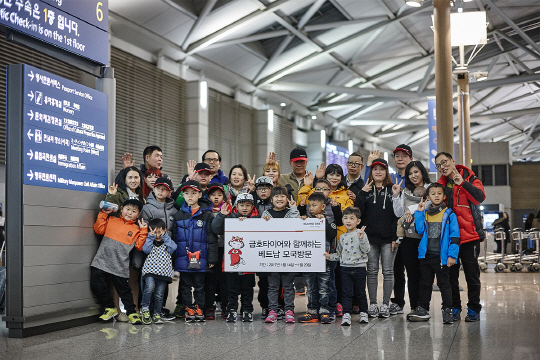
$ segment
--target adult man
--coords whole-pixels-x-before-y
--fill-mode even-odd
[[[292,168],[292,172],[287,174],[281,174],[279,181],[280,186],[285,186],[289,185],[292,186],[294,199],[297,199],[299,190],[304,184],[304,178],[307,174],[306,169],[308,160],[306,151],[301,148],[296,148],[291,151],[290,155],[290,159],[289,163]]]
[[[224,185],[228,184],[229,180],[225,174],[220,168],[222,158],[219,153],[215,150],[207,150],[202,156],[202,162],[207,163],[210,167],[213,176],[210,183],[218,182]]]
[[[359,152],[354,152],[348,157],[347,168],[348,172],[346,176],[346,180],[348,188],[354,195],[354,200],[349,193],[349,197],[354,201],[356,197],[361,190],[364,185],[364,180],[362,179],[360,174],[364,167],[363,162],[363,157]]]
[[[202,192],[202,198],[207,198],[207,190],[209,186],[212,176],[210,165],[206,163],[197,163],[196,164],[194,160],[190,160],[187,164],[188,170],[188,174],[183,177],[183,182],[179,184],[175,192],[171,193],[171,197],[179,207],[184,202],[183,193],[181,189],[184,183],[190,180],[194,180],[199,183],[199,187]]]
[[[405,268],[403,258],[399,246],[398,247],[394,262],[394,296],[391,300],[389,311],[391,315],[402,314],[405,303],[405,287],[406,283],[405,274]],[[397,146],[393,152],[395,165],[397,169],[397,174],[390,174],[392,181],[396,184],[400,184],[403,189],[405,185],[405,170],[407,166],[413,159],[412,150],[408,145],[402,144]],[[372,163],[375,159],[383,157],[381,151],[377,150],[370,152],[366,168],[365,177],[367,179],[369,175],[371,162]],[[399,241],[395,243],[399,245]]]
[[[434,159],[437,170],[442,174],[437,182],[445,186],[447,204],[456,214],[460,230],[460,244],[459,257],[456,265],[450,268],[450,282],[452,290],[453,315],[455,320],[460,320],[462,309],[459,288],[459,274],[460,262],[463,267],[468,290],[468,311],[465,321],[479,321],[481,308],[480,299],[481,284],[480,279],[480,269],[477,261],[480,248],[480,243],[485,237],[482,218],[478,205],[484,201],[485,195],[482,182],[477,178],[472,170],[462,165],[456,165],[450,154],[445,152],[439,152]]]
[[[144,163],[140,165],[141,183],[144,181],[146,171],[151,168],[156,168],[161,170],[161,166],[163,161],[163,154],[161,148],[155,145],[151,145],[146,147],[143,152],[143,159]],[[133,155],[129,153],[125,153],[122,158],[123,169],[134,165]],[[115,182],[117,184],[123,184],[123,173],[121,170],[116,177]],[[162,177],[169,178],[166,174],[162,174]]]

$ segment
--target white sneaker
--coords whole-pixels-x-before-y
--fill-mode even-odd
[[[362,312],[361,311],[360,316],[359,322],[362,323],[369,323],[368,314],[364,312]]]
[[[341,325],[344,326],[350,326],[351,324],[351,314],[349,313],[344,313],[342,319]]]
[[[377,305],[375,304],[371,304],[368,309],[368,313],[369,317],[375,318],[378,317],[379,313],[379,309]]]
[[[128,316],[123,312],[119,312],[119,313],[116,319],[118,320],[116,321],[123,322],[128,322],[129,320]]]

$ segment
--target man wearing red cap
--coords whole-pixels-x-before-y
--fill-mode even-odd
[[[290,159],[289,163],[293,170],[291,173],[285,174],[281,174],[279,181],[279,186],[285,186],[290,185],[293,190],[292,194],[296,200],[297,199],[299,190],[304,184],[304,178],[307,173],[306,169],[308,160],[306,151],[301,148],[296,148],[291,151],[290,155]]]

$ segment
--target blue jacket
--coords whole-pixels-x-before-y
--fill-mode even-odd
[[[175,271],[186,272],[205,272],[210,264],[216,264],[218,260],[218,255],[217,236],[211,231],[212,215],[212,203],[207,199],[200,198],[199,203],[200,207],[193,216],[190,208],[185,201],[174,217],[176,226],[175,227],[173,237],[177,245],[175,253],[174,266]],[[199,255],[200,269],[188,269],[189,264],[188,249],[192,253],[199,251]]]
[[[453,210],[447,208],[443,214],[441,232],[440,250],[441,262],[442,265],[447,265],[447,258],[451,257],[457,260],[459,252],[459,242],[460,232],[457,218]],[[422,211],[416,211],[414,216],[415,220],[415,225],[417,233],[423,235],[419,245],[419,254],[418,258],[421,259],[425,258],[428,244],[428,239],[427,222],[425,218],[425,214],[426,210]],[[452,240],[457,238],[457,242]]]

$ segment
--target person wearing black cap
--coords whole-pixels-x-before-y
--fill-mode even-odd
[[[405,182],[405,169],[408,164],[413,160],[413,155],[412,150],[409,145],[401,144],[396,147],[393,152],[394,156],[394,160],[397,171],[398,172],[394,174],[390,174],[392,180],[394,184],[399,184],[400,182],[403,189]],[[371,169],[370,167],[373,161],[376,159],[382,158],[382,152],[379,150],[375,150],[370,153],[366,164],[365,175],[366,179]]]
[[[372,164],[371,169],[364,186],[358,196],[355,204],[364,215],[362,220],[370,243],[370,250],[368,254],[367,275],[367,284],[370,302],[367,314],[371,317],[379,317],[386,318],[390,316],[389,307],[390,298],[394,284],[394,260],[396,252],[396,234],[397,218],[393,210],[392,191],[393,184],[389,174],[387,162],[383,159],[375,159]],[[377,303],[377,293],[379,262],[381,262],[383,277],[383,302],[379,310]]]
[[[184,201],[184,197],[182,195],[182,189],[184,185],[187,181],[196,181],[199,185],[202,192],[202,198],[207,198],[207,192],[208,186],[212,177],[212,173],[210,167],[207,163],[199,163],[195,164],[195,161],[191,160],[187,163],[188,170],[188,174],[183,178],[183,182],[179,185],[177,189],[171,196],[175,201],[176,206],[179,208],[181,207]]]

